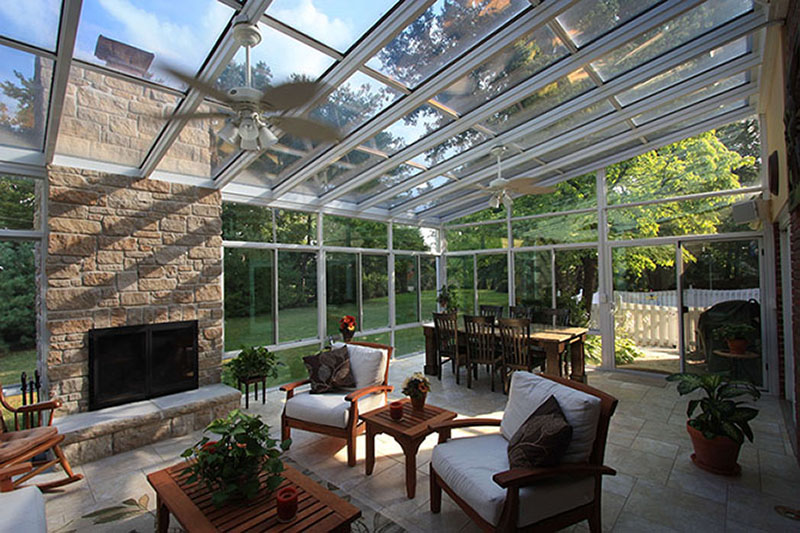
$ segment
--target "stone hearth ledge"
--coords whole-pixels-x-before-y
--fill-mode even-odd
[[[241,393],[236,389],[223,384],[213,384],[193,390],[99,410],[67,415],[54,420],[54,424],[65,437],[62,447],[72,465],[78,465],[137,448],[164,439],[186,435],[194,431],[203,429],[214,419],[227,415],[231,410],[239,408]]]

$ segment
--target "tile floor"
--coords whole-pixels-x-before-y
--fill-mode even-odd
[[[744,444],[740,457],[743,473],[739,478],[718,477],[700,470],[690,461],[691,445],[685,429],[685,400],[678,397],[673,385],[655,377],[592,371],[588,382],[621,400],[611,425],[605,463],[618,470],[618,476],[604,478],[603,526],[606,530],[624,532],[661,531],[800,531],[800,523],[783,518],[773,511],[774,505],[800,506],[800,469],[795,461],[777,400],[768,396],[757,402],[761,412],[753,425],[756,442]],[[442,514],[429,513],[428,463],[437,436],[428,437],[421,447],[418,458],[417,496],[412,501],[405,497],[403,455],[394,440],[384,435],[378,437],[374,475],[366,477],[363,470],[364,442],[359,438],[358,466],[348,469],[343,441],[294,430],[290,457],[374,508],[410,531],[478,531],[468,518],[444,494]],[[87,479],[46,497],[49,530],[70,529],[69,522],[93,510],[118,504],[127,498],[149,495],[149,507],[156,501],[145,474],[178,462],[180,452],[200,438],[195,434],[162,442],[78,467]],[[457,385],[448,367],[441,383],[434,379],[429,401],[468,416],[500,416],[507,397],[489,390],[488,377],[483,372],[472,390]],[[282,396],[278,391],[269,391],[266,406],[252,400],[250,411],[260,413],[278,435]],[[422,355],[392,362],[389,382],[398,387],[406,376],[422,367]],[[589,530],[584,522],[570,529],[577,531]],[[398,390],[392,396],[401,397]]]

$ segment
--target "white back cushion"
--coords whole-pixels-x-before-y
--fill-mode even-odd
[[[533,412],[552,395],[556,398],[567,421],[573,428],[572,439],[562,459],[564,463],[584,462],[589,459],[595,438],[600,414],[600,398],[565,386],[556,382],[528,372],[517,371],[512,376],[509,397],[501,423],[501,432],[508,441]]]
[[[383,383],[388,355],[388,351],[370,347],[351,344],[347,344],[348,353],[350,360],[351,371],[354,377],[357,389],[375,385],[379,385]],[[344,344],[336,342],[333,346],[337,348]]]

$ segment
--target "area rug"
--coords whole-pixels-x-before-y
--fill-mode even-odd
[[[129,498],[116,505],[100,507],[66,524],[54,532],[57,533],[75,533],[85,531],[101,531],[111,533],[153,532],[155,523],[155,509],[150,504],[150,497],[146,494],[136,498]],[[406,530],[362,501],[349,495],[333,484],[322,479],[312,471],[299,465],[291,459],[284,459],[285,464],[294,468],[336,495],[360,509],[363,515],[351,525],[351,531],[359,533],[401,533]],[[170,533],[180,533],[184,531],[173,519],[170,529]]]

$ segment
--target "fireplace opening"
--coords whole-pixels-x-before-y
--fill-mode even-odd
[[[95,329],[89,330],[89,409],[94,410],[198,388],[198,325],[197,320],[146,325]]]

